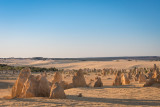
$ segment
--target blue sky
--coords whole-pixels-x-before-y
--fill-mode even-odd
[[[37,56],[48,57],[99,57],[122,56],[160,56],[160,0],[0,0],[0,57],[33,57]]]

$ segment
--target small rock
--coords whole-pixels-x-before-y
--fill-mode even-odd
[[[79,93],[78,97],[82,97],[82,93]]]

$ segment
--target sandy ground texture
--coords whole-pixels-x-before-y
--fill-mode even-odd
[[[7,100],[2,97],[9,95],[11,91],[11,87],[15,81],[16,80],[0,80],[0,106],[13,106],[11,107],[20,106],[18,107],[25,106],[31,106],[36,107],[45,106],[49,107],[50,106],[60,106],[64,107],[69,106],[73,106],[80,107],[78,106],[87,107],[106,107],[111,106],[111,107],[115,106],[120,107],[137,106],[135,107],[144,106],[160,106],[160,88],[152,87],[141,87],[144,85],[136,82],[131,82],[131,84],[130,85],[120,86],[112,86],[113,81],[114,79],[114,75],[102,76],[99,75],[102,79],[104,86],[100,88],[86,88],[88,87],[80,88],[74,88],[65,90],[66,95],[68,99],[52,99],[39,97],[33,98],[19,98]],[[88,83],[90,79],[94,79],[97,75],[96,73],[92,73],[88,75],[84,75],[87,82]],[[63,74],[63,80],[64,80],[70,83],[72,80],[73,75],[67,76],[65,75],[67,74]],[[47,77],[49,81],[51,81],[53,77],[54,73],[52,72],[53,73],[49,72]],[[78,97],[78,93],[82,93],[82,97]],[[17,74],[13,76],[17,77]]]
[[[8,59],[6,60],[0,59],[0,63],[16,66],[27,66],[44,67],[48,68],[53,67],[55,67],[61,69],[81,69],[86,68],[95,69],[93,68],[100,69],[108,68],[123,69],[130,69],[135,67],[144,68],[144,67],[149,68],[153,67],[154,64],[157,64],[157,66],[160,66],[160,61],[143,61],[137,60],[139,61],[134,60],[130,61],[126,60],[107,61],[86,61],[70,60],[45,60],[47,61],[39,60],[33,60],[27,59],[23,60],[15,59]]]

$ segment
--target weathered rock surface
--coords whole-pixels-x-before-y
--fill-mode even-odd
[[[22,69],[15,83],[12,88],[11,96],[12,98],[19,97],[21,95],[22,89],[24,85],[24,84],[31,74],[31,70],[29,68],[26,68]]]
[[[80,69],[73,77],[72,82],[73,80],[73,86],[76,87],[86,87],[86,82],[82,71]]]
[[[60,83],[56,82],[52,87],[51,89],[49,98],[54,99],[65,99],[66,97],[64,90],[61,86]]]

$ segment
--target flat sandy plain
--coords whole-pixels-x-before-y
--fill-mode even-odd
[[[93,68],[100,69],[108,68],[123,69],[130,69],[135,67],[144,68],[144,67],[149,68],[153,67],[154,64],[157,64],[155,65],[160,66],[160,61],[151,61],[135,60],[131,61],[125,60],[106,61],[87,61],[71,60],[40,60],[34,60],[28,59],[24,60],[14,59],[8,59],[6,60],[0,59],[0,64],[6,64],[16,66],[27,66],[44,67],[48,68],[53,67],[55,67],[61,69],[81,69],[86,68],[95,69]]]
[[[5,75],[0,74],[1,78],[0,83],[0,106],[37,106],[37,107],[42,106],[76,106],[97,107],[116,106],[120,107],[127,106],[125,107],[132,106],[160,106],[160,88],[154,87],[142,87],[143,83],[139,84],[138,82],[133,82],[132,81],[130,85],[120,86],[112,86],[112,84],[114,80],[114,75],[102,76],[100,76],[104,85],[104,87],[98,88],[74,88],[65,90],[66,95],[68,99],[52,99],[39,97],[33,98],[16,99],[12,99],[8,100],[2,98],[5,96],[10,95],[11,89],[10,87],[14,84],[15,80],[18,75]],[[90,68],[97,68],[101,69],[106,68],[113,68],[120,69],[124,68],[127,69],[135,67],[149,67],[147,68],[153,67],[153,64],[157,64],[157,66],[160,66],[160,62],[158,61],[127,61],[123,60],[115,61],[55,61],[53,60],[49,61],[45,61],[23,60],[10,60],[2,61],[1,59],[0,63],[6,63],[6,64],[18,66],[19,65],[29,65],[43,67],[55,67],[63,69],[69,69]],[[84,76],[88,84],[90,79],[94,79],[97,75],[96,73],[92,73]],[[63,80],[69,82],[69,84],[72,80],[73,75],[67,76],[63,73]],[[47,77],[49,81],[51,81],[53,77],[54,73],[53,72],[49,72]],[[82,93],[83,97],[77,97],[79,93]]]

